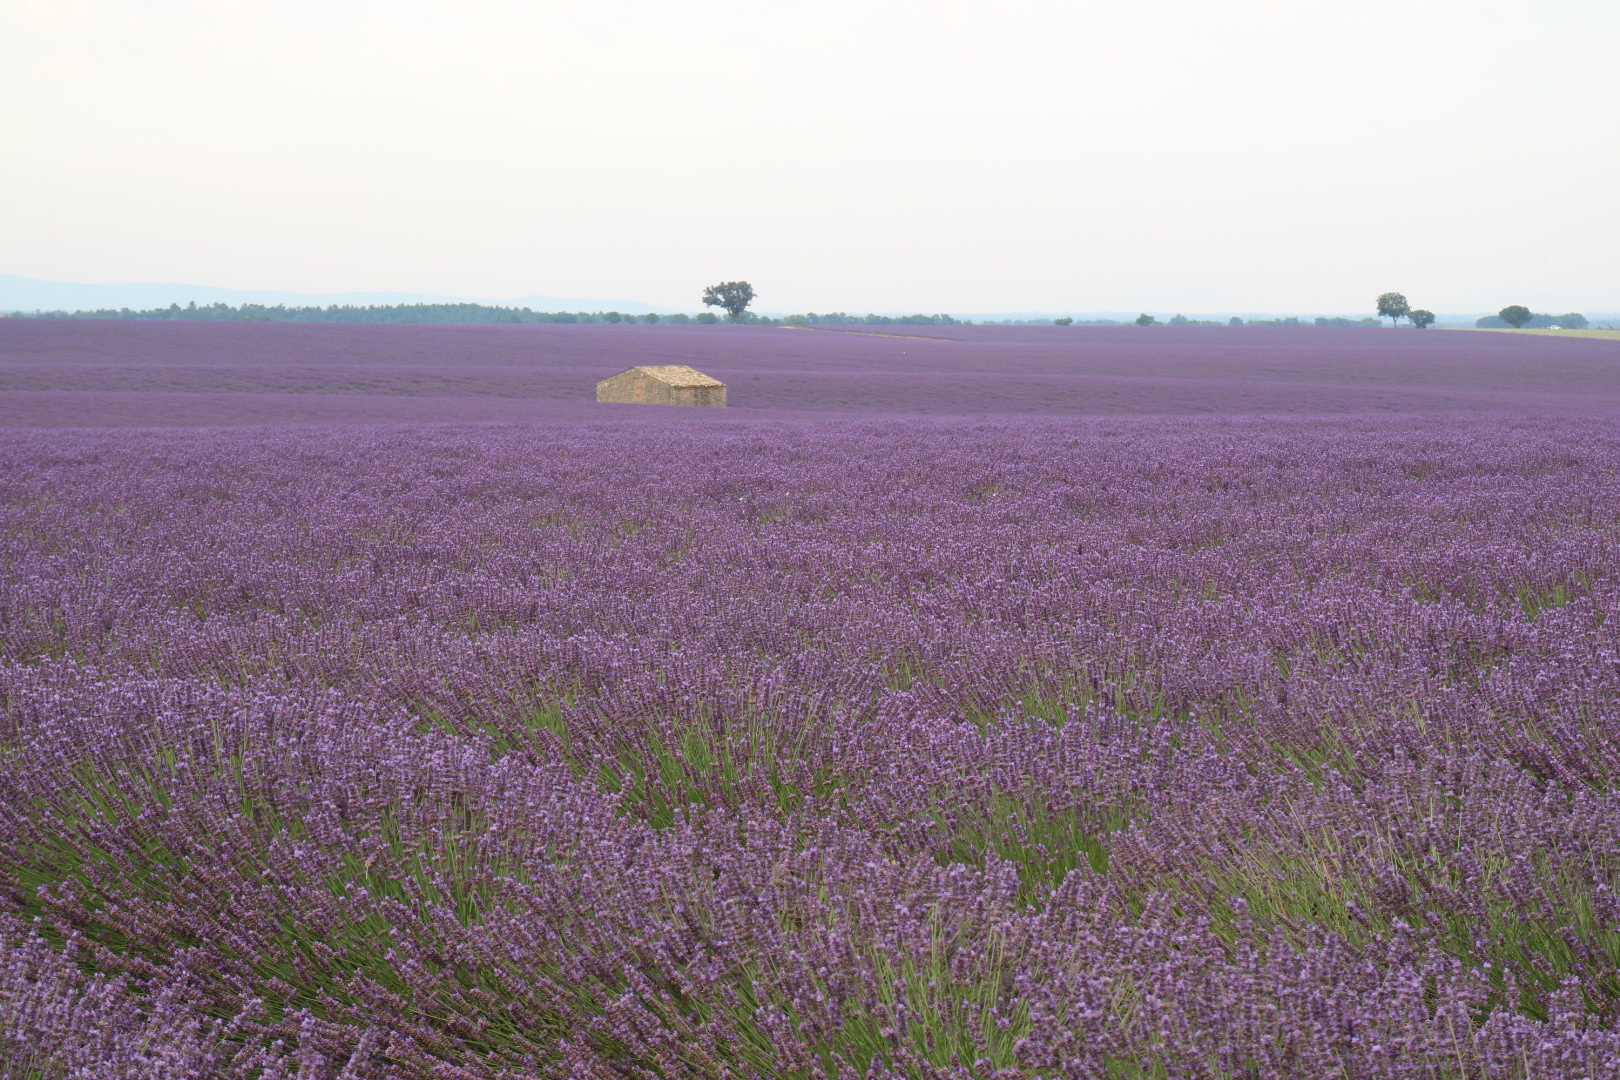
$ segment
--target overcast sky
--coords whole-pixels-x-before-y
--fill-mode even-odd
[[[176,281],[243,288],[632,298],[695,311],[701,286],[726,278],[752,281],[765,311],[1174,310],[1361,311],[1386,289],[1436,311],[1620,309],[1620,1],[1128,0],[579,0],[0,0],[0,271],[81,282]]]

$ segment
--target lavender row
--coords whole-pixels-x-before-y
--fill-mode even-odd
[[[1612,794],[1620,753],[1620,648],[1611,614],[1620,584],[1620,425],[1596,417],[668,424],[10,433],[0,437],[0,932],[0,1050],[43,1075],[108,1075],[138,1047],[174,1048],[128,1075],[445,1076],[1608,1076],[1620,1065],[1620,845]]]

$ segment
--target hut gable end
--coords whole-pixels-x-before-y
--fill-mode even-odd
[[[645,365],[630,368],[596,384],[598,402],[720,406],[726,406],[726,387],[724,383],[684,365]]]

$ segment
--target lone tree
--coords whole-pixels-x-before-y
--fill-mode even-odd
[[[1434,313],[1424,309],[1415,309],[1408,312],[1408,317],[1413,326],[1420,329],[1425,328],[1434,322],[1436,317]]]
[[[1153,316],[1146,313],[1141,313],[1135,320],[1136,325],[1143,326],[1157,325],[1157,319]]]
[[[751,285],[745,281],[730,281],[708,287],[704,290],[702,301],[705,306],[717,306],[727,311],[729,320],[734,323],[741,322],[748,306],[756,295]]]
[[[1500,310],[1498,316],[1513,328],[1518,329],[1533,318],[1532,312],[1526,307],[1522,305],[1510,305]]]
[[[1400,319],[1410,314],[1409,303],[1402,293],[1394,292],[1387,292],[1379,296],[1377,300],[1377,314],[1382,317],[1388,317],[1392,319],[1392,327],[1397,326]]]

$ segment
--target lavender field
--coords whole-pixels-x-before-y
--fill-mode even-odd
[[[728,383],[732,416],[923,414],[1121,415],[1620,409],[1620,345],[1607,341],[1458,331],[1388,332],[1358,328],[892,327],[876,332],[656,325],[421,326],[87,321],[0,319],[0,426],[119,426],[452,421],[519,421],[599,417],[593,383],[634,363],[685,363]]]
[[[576,327],[440,328],[0,322],[0,1073],[0,1077],[487,1078],[575,1077],[1592,1078],[1620,1075],[1620,621],[1620,348],[1608,342],[1441,332],[935,329],[950,341],[746,328]],[[729,381],[735,410],[600,406],[581,400],[595,376],[652,361],[691,364]]]

